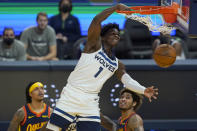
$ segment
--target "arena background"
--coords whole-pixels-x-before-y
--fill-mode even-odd
[[[16,35],[20,35],[21,32],[26,28],[33,25],[36,25],[36,16],[38,12],[45,12],[49,15],[47,16],[50,17],[55,14],[58,14],[58,0],[46,0],[42,1],[36,0],[32,1],[20,0],[0,0],[0,24],[1,22],[0,31],[0,35],[2,35],[3,28],[6,27],[13,27]],[[87,31],[91,21],[96,14],[110,6],[114,4],[112,1],[111,3],[105,2],[104,4],[96,2],[87,0],[79,1],[81,0],[73,0],[73,9],[72,14],[79,18],[80,23],[81,27],[81,32],[83,36],[87,35]],[[124,3],[130,6],[141,5],[157,5],[159,4],[159,0],[132,0],[132,3],[128,0],[123,0],[123,4]],[[116,13],[112,15],[106,20],[102,23],[105,24],[110,22],[114,22],[119,24],[121,29],[123,29],[124,24],[125,20],[125,17]],[[162,22],[160,17],[157,15],[152,15],[153,19],[157,21],[158,25]],[[159,35],[159,32],[152,32],[153,35]],[[176,34],[173,30],[172,35]]]

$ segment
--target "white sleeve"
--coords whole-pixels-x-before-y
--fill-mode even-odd
[[[126,73],[124,74],[123,75],[121,79],[122,83],[126,86],[126,88],[130,90],[140,94],[144,94],[144,91],[146,88],[138,83],[137,81],[133,79]]]

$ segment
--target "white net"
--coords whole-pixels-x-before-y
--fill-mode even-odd
[[[157,24],[157,22],[152,20],[150,16],[151,15],[147,15],[131,14],[122,14],[125,15],[127,18],[138,21],[143,24],[147,26],[148,27],[150,31],[155,31],[160,32],[165,35],[166,34],[170,34],[172,31],[173,30],[177,29],[170,24],[166,23],[165,23],[163,19],[161,17],[162,23],[163,24],[159,23],[161,24]]]

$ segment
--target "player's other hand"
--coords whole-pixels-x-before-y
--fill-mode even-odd
[[[152,98],[157,99],[158,92],[158,88],[154,88],[154,86],[152,86],[147,88],[146,88],[144,92],[144,95],[148,98],[151,103],[152,99]]]
[[[129,7],[123,4],[117,4],[117,10],[122,11],[129,11],[131,9]]]

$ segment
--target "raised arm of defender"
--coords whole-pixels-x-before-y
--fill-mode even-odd
[[[158,95],[158,91],[157,87],[155,90],[154,86],[153,86],[146,88],[138,83],[138,82],[130,77],[129,74],[126,73],[125,67],[119,60],[119,66],[116,72],[115,73],[115,74],[117,77],[126,87],[127,88],[131,90],[140,94],[143,94],[149,99],[150,103],[152,98],[157,99],[156,95],[157,96]]]
[[[88,32],[88,38],[84,51],[84,53],[91,53],[96,51],[101,48],[101,40],[100,36],[101,30],[101,23],[114,12],[117,10],[129,10],[131,9],[127,6],[123,4],[118,4],[114,6],[106,9],[94,17],[89,27]]]
[[[101,125],[105,128],[110,131],[116,131],[117,129],[117,124],[110,119],[110,118],[106,116],[101,113],[100,115],[101,121]]]

